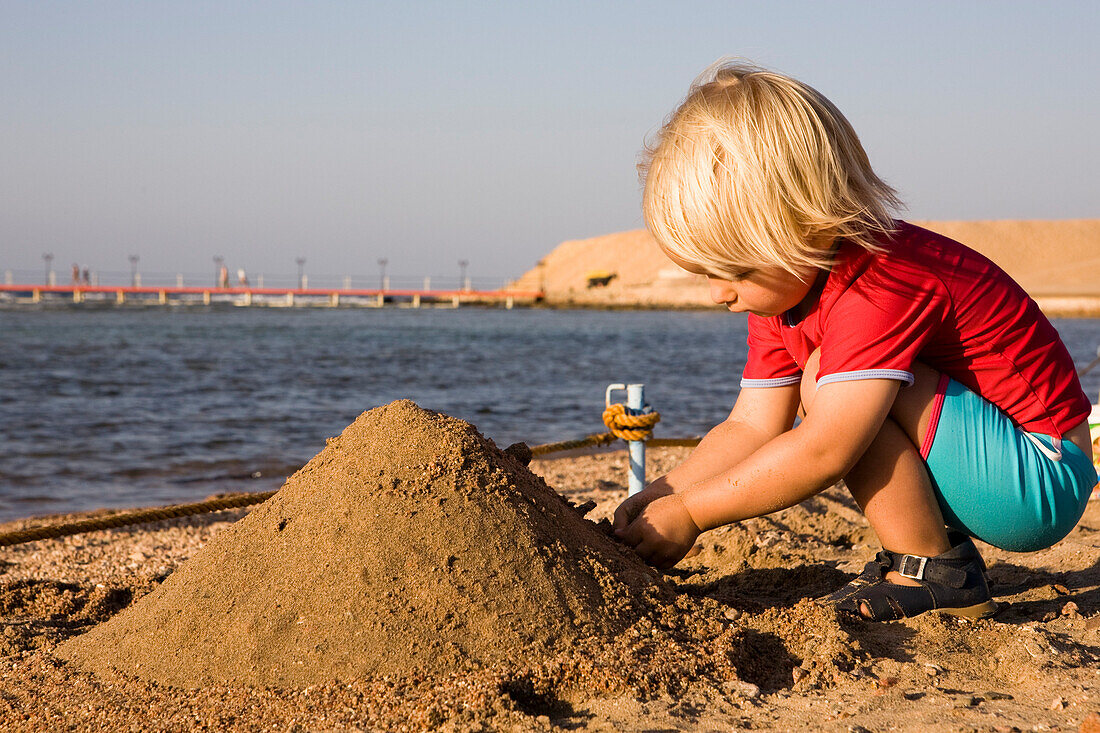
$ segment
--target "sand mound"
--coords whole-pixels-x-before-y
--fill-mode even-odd
[[[608,538],[604,529],[588,521],[515,458],[497,449],[470,425],[402,401],[364,413],[286,483],[277,495],[214,539],[151,594],[102,625],[60,647],[59,654],[98,672],[109,668],[159,682],[194,687],[218,682],[266,685],[304,685],[380,674],[445,673],[500,663],[538,661],[563,651],[579,640],[619,635],[667,592],[654,573]]]
[[[524,659],[446,674],[376,675],[294,689],[229,684],[186,690],[132,677],[100,676],[54,660],[55,643],[114,613],[132,594],[139,609],[161,575],[160,562],[174,568],[220,532],[235,531],[224,516],[184,519],[136,530],[17,546],[0,560],[0,645],[0,729],[39,731],[65,726],[75,730],[133,729],[137,720],[159,729],[183,727],[249,731],[300,728],[312,730],[643,730],[812,729],[837,730],[1076,729],[1095,717],[1100,659],[1100,502],[1091,502],[1077,528],[1063,542],[1039,553],[1011,554],[982,545],[1000,610],[994,618],[973,622],[930,614],[898,622],[872,623],[843,618],[809,600],[839,588],[877,551],[877,542],[848,492],[839,485],[793,508],[707,533],[699,538],[704,550],[665,575],[672,595],[643,576],[647,612],[614,637],[581,635],[550,658],[502,633],[504,649],[534,650]],[[625,493],[626,456],[621,451],[539,461],[534,467],[569,498],[597,503],[592,515],[607,517]],[[669,470],[688,454],[687,448],[654,448],[646,457],[654,476]],[[138,651],[143,662],[168,647],[147,628],[155,622],[146,614],[140,641],[115,656]],[[313,466],[315,482],[328,472],[334,486],[343,486],[346,455],[326,451],[330,464]],[[517,489],[530,490],[504,456],[485,448],[488,462],[509,474]],[[134,554],[160,554],[143,574],[132,571]],[[84,655],[109,654],[117,635],[89,646]],[[460,497],[498,491],[477,483],[455,490]],[[485,615],[472,599],[463,612],[479,620]],[[633,588],[605,591],[609,598],[630,598]],[[402,655],[409,633],[386,649]],[[528,500],[534,514],[553,501]],[[262,525],[277,532],[276,512]],[[233,641],[235,653],[249,655],[244,643]],[[399,634],[400,617],[384,616]],[[205,620],[223,630],[227,625],[211,615]],[[507,558],[527,554],[517,543]],[[417,462],[395,462],[413,473]],[[313,587],[319,608],[326,597]]]

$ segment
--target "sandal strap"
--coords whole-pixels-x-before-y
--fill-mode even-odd
[[[948,565],[934,558],[905,554],[889,553],[892,560],[890,569],[905,577],[920,581],[929,581],[955,588],[961,588],[966,584],[967,574],[965,570]]]
[[[872,621],[895,620],[908,617],[939,607],[939,600],[931,587],[927,586],[912,587],[883,582],[864,589],[841,600],[835,607],[839,610]],[[864,616],[861,607],[866,604],[869,615]]]
[[[869,586],[884,582],[885,576],[891,565],[891,559],[885,550],[876,554],[875,558],[867,563],[861,573],[844,586],[819,600],[829,603],[836,603],[860,591]]]
[[[863,573],[861,574],[870,577],[876,576],[880,579],[885,577],[886,572],[890,570],[893,562],[893,558],[890,552],[883,549],[876,554],[874,559],[866,563]]]

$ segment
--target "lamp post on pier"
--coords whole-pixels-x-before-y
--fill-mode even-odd
[[[386,267],[388,263],[388,259],[384,258],[379,258],[377,262],[380,268],[380,289],[384,290],[388,289],[388,284],[386,276]]]
[[[470,290],[470,285],[466,274],[469,261],[464,259],[458,261],[460,269],[460,288],[465,291]]]
[[[224,258],[221,256],[214,256],[213,259],[216,267],[215,274],[215,287],[221,287],[221,273],[224,262]]]
[[[300,290],[305,289],[305,284],[304,265],[307,260],[303,257],[297,257],[296,261],[298,268],[298,287]]]
[[[139,260],[139,255],[129,255],[128,258],[131,265],[131,283],[133,287],[138,287],[140,284],[140,277],[137,270],[137,264]]]
[[[52,262],[54,255],[51,253],[45,253],[41,256],[45,262],[45,284],[49,285],[53,284],[53,279]]]

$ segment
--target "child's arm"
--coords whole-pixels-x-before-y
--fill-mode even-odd
[[[776,436],[740,462],[717,475],[702,480],[674,494],[658,498],[648,504],[619,536],[645,559],[658,567],[671,567],[683,557],[702,531],[792,506],[840,480],[860,458],[879,431],[894,402],[900,383],[892,380],[863,380],[825,384],[818,391],[811,410],[798,427]]]
[[[748,388],[741,391],[728,418],[710,430],[684,462],[670,472],[647,485],[645,489],[624,501],[615,511],[614,526],[616,530],[624,530],[649,503],[668,494],[680,492],[697,483],[726,471],[746,458],[770,440],[791,428],[799,402],[799,388],[794,386],[759,389]]]

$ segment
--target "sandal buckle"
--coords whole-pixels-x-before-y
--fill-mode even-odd
[[[904,555],[901,559],[898,570],[899,575],[916,580],[923,580],[926,566],[930,558],[910,555]],[[916,565],[915,571],[910,571],[910,567],[914,564]]]

